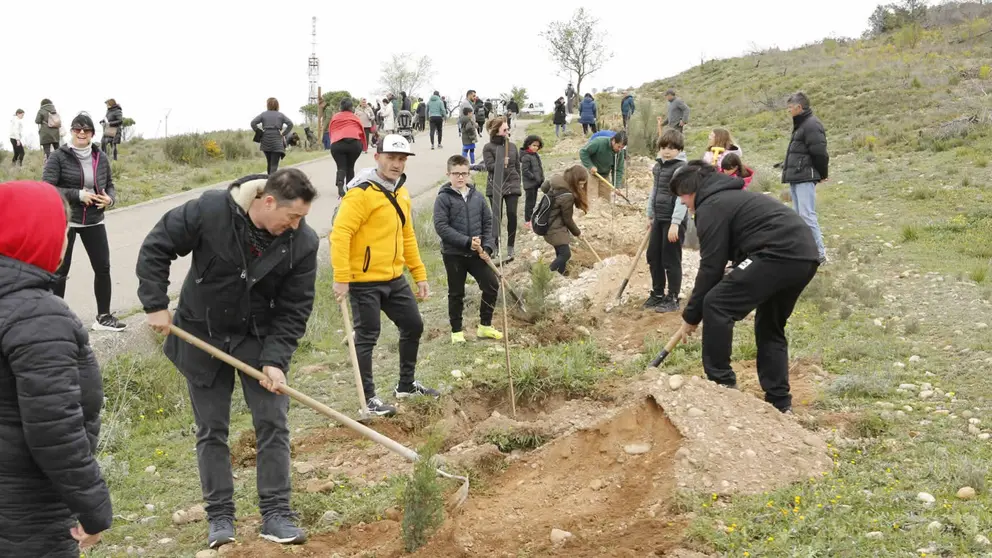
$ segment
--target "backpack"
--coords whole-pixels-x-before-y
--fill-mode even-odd
[[[47,118],[47,127],[57,129],[61,128],[62,123],[60,117],[56,112],[52,111],[49,114]]]
[[[549,231],[552,219],[551,215],[554,204],[554,199],[556,196],[549,194],[545,194],[538,203],[532,215],[531,225],[534,233],[540,236],[545,236]]]

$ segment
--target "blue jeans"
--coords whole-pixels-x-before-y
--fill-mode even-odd
[[[816,183],[812,182],[805,182],[807,183],[790,184],[790,190],[795,210],[811,229],[819,254],[821,258],[825,257],[825,249],[822,234],[818,222],[816,210],[816,195],[815,191]]]
[[[555,127],[555,131],[556,137],[560,137],[560,134],[565,132],[565,125],[560,125],[556,124]]]

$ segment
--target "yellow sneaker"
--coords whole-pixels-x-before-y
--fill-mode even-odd
[[[464,333],[465,332],[453,332],[451,335],[451,344],[465,343],[466,339]]]
[[[477,338],[485,338],[499,340],[503,339],[503,334],[490,325],[490,326],[479,325],[477,331]]]

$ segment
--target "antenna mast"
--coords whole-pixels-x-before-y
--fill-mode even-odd
[[[319,60],[316,51],[317,37],[316,26],[317,19],[314,15],[312,18],[312,52],[309,61],[308,75],[309,77],[309,97],[308,104],[317,106],[320,100],[318,91],[319,73]]]

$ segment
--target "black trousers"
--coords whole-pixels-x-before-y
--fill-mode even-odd
[[[365,135],[366,139],[366,145],[371,147],[372,143],[372,128],[370,127],[365,127],[364,130]],[[367,148],[366,148],[365,152],[367,152]]]
[[[97,304],[98,315],[109,314],[112,289],[112,284],[110,272],[110,256],[109,243],[105,225],[101,224],[92,226],[75,228],[70,227],[67,234],[68,244],[62,264],[56,272],[57,279],[53,291],[57,296],[64,298],[68,276],[72,262],[73,250],[76,237],[80,237],[90,261],[94,274],[94,292]]]
[[[413,384],[419,348],[419,342],[424,329],[423,320],[409,284],[403,275],[391,281],[371,283],[350,283],[350,303],[353,316],[355,340],[360,372],[366,399],[376,396],[372,370],[373,352],[381,330],[381,311],[399,328],[399,359],[400,363],[399,384],[400,389],[409,389]]]
[[[103,152],[108,155],[112,155],[114,161],[118,160],[118,150],[117,143],[114,142],[115,137],[104,136],[102,140],[101,147]]]
[[[628,126],[629,121],[631,117],[631,115],[627,114],[622,114],[622,121],[624,129],[626,130]]]
[[[22,163],[25,155],[25,150],[22,143],[19,143],[18,140],[12,138],[10,139],[12,146],[14,154],[12,160],[12,164]]]
[[[345,138],[337,141],[331,144],[331,154],[336,164],[337,169],[336,178],[336,184],[338,191],[339,197],[343,197],[345,193],[345,185],[353,179],[355,175],[355,165],[362,153],[362,145],[359,140],[352,138]]]
[[[435,143],[435,132],[437,137],[437,145],[441,145],[442,141],[443,122],[444,122],[443,117],[433,116],[430,119],[430,137],[432,147]]]
[[[45,162],[50,155],[51,151],[58,149],[59,145],[58,143],[42,143],[42,145],[45,157]]]
[[[785,334],[785,326],[800,295],[815,275],[818,266],[816,262],[782,260],[754,257],[743,261],[706,294],[703,303],[703,326],[702,335],[703,367],[709,379],[720,384],[736,385],[736,376],[731,366],[731,358],[734,323],[743,319],[753,310],[757,309],[754,323],[759,382],[765,393],[765,400],[781,410],[792,406],[788,373],[788,343]]]
[[[235,372],[232,367],[224,367],[216,376],[211,386],[205,387],[186,381],[196,424],[196,450],[201,489],[208,517],[235,516],[234,487],[231,461],[228,443],[231,405]],[[258,381],[239,372],[244,399],[251,413],[256,439],[256,481],[260,510],[263,516],[272,513],[288,513],[290,509],[291,483],[290,460],[290,433],[288,427],[289,397],[264,390]],[[252,364],[261,368],[257,362]]]
[[[477,129],[480,136],[482,135],[485,123],[485,120],[477,120]]]
[[[652,280],[652,295],[659,297],[665,296],[666,281],[668,288],[668,293],[677,299],[681,291],[682,281],[682,247],[685,240],[686,228],[685,221],[679,227],[679,241],[674,243],[668,240],[668,232],[671,221],[656,221],[652,225],[646,254]]]
[[[507,230],[507,242],[510,247],[515,246],[515,241],[517,229],[517,213],[519,198],[519,194],[513,195],[504,195],[502,198],[505,210],[502,216],[502,221],[505,225]],[[497,208],[494,204],[494,200],[492,196],[488,196],[490,206],[494,214],[494,226],[495,228]],[[501,231],[494,230],[495,243],[498,248],[500,242],[500,235]]]
[[[267,164],[267,174],[271,176],[271,175],[277,171],[282,157],[282,153],[276,152],[264,152],[266,158]]]
[[[583,133],[584,134],[588,134],[588,133],[591,128],[592,133],[596,133],[598,131],[597,126],[598,125],[594,123],[590,124],[582,123]]]
[[[447,275],[448,287],[448,312],[452,333],[463,331],[463,316],[466,278],[469,274],[476,279],[482,294],[482,298],[480,306],[480,325],[492,325],[492,320],[499,290],[499,279],[489,266],[477,255],[466,256],[443,254],[443,261]]]
[[[525,222],[530,222],[532,218],[533,212],[536,204],[538,188],[524,189],[525,199],[524,212]]]
[[[566,274],[566,266],[571,257],[570,245],[565,244],[564,245],[554,246],[556,255],[555,259],[551,262],[550,267],[551,271],[556,271],[563,276]]]

